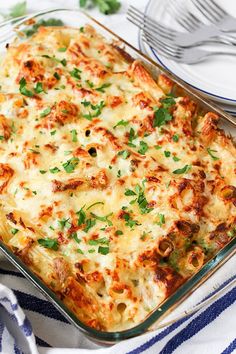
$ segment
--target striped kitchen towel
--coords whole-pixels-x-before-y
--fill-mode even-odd
[[[43,354],[94,354],[118,354],[122,353],[137,354],[141,353],[170,354],[196,354],[227,354],[236,352],[236,287],[232,286],[219,298],[212,303],[197,312],[179,320],[166,328],[125,341],[108,348],[103,348],[93,343],[73,327],[34,287],[14,268],[7,262],[0,262],[0,353],[9,354],[32,354],[36,353]],[[176,317],[185,310],[202,301],[214,293],[217,293],[233,279],[236,279],[235,270],[235,258],[231,258],[224,267],[214,275],[186,301],[165,320],[166,321]]]

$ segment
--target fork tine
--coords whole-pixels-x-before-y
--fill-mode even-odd
[[[162,25],[143,13],[139,10],[135,8],[135,7],[131,5],[128,10],[128,13],[132,15],[130,16],[135,16],[140,18],[145,24],[149,23],[159,31],[163,31],[162,32],[163,35],[164,33],[170,37],[174,35],[175,31],[168,28],[163,25]]]
[[[144,20],[140,18],[136,18],[136,17],[132,15],[131,17],[130,13],[127,13],[127,19],[131,22],[138,27],[143,30],[145,29],[151,31],[157,35],[159,36],[161,32],[162,31],[158,30],[152,25],[148,22],[142,21]],[[173,37],[174,36],[169,36],[162,33],[162,37],[169,41],[172,41]]]
[[[173,13],[175,17],[175,20],[184,28],[189,31],[193,30],[192,31],[196,29],[202,25],[202,22],[185,7],[187,6],[184,6],[183,2],[177,2],[177,4],[175,0],[170,0],[169,2],[171,10]]]
[[[178,52],[172,53],[167,50],[157,41],[152,37],[148,36],[147,37],[143,36],[143,38],[144,42],[148,44],[148,45],[152,44],[150,45],[161,54],[166,57],[177,61],[181,59],[181,53],[176,53]]]
[[[153,41],[159,45],[162,50],[163,51],[164,51],[170,55],[175,55],[177,53],[182,51],[183,50],[176,46],[172,46],[168,45],[152,35],[151,33],[145,32],[144,33],[145,36]]]
[[[220,20],[222,18],[219,15],[212,11],[212,10],[207,3],[203,3],[199,0],[192,0],[193,3],[197,9],[201,12],[204,17],[208,19],[208,21],[212,22],[216,22]]]
[[[206,0],[212,8],[213,10],[218,11],[218,13],[222,16],[220,17],[226,16],[229,14],[218,4],[213,0],[210,0],[210,4],[208,0]]]

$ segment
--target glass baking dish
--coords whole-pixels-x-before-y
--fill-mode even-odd
[[[11,262],[44,294],[65,317],[81,331],[86,335],[95,340],[101,343],[112,343],[139,335],[158,327],[163,318],[172,311],[199,286],[204,282],[231,257],[236,254],[236,239],[234,238],[225,246],[193,276],[190,278],[181,286],[159,306],[146,317],[139,325],[127,330],[116,332],[107,332],[96,330],[82,323],[48,287],[43,283],[41,279],[37,276],[0,240],[0,249]],[[211,111],[218,113],[221,117],[221,122],[226,130],[233,132],[234,127],[236,137],[236,123],[232,117],[224,112],[212,103],[208,102],[198,93],[171,74],[137,50],[90,16],[80,11],[76,11],[69,9],[53,9],[40,14],[36,15],[37,19],[47,19],[52,17],[60,19],[67,25],[71,27],[80,27],[86,24],[90,24],[108,40],[113,42],[127,53],[127,59],[133,58],[138,59],[145,65],[155,78],[161,73],[163,73],[171,78],[174,82],[174,87],[173,91],[178,95],[184,94],[189,96],[197,102],[200,111],[204,112]],[[15,36],[15,29],[11,26],[11,37]],[[0,48],[1,52],[3,52],[6,42]]]

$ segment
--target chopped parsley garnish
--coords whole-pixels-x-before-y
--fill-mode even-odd
[[[112,220],[111,222],[108,218],[112,215],[114,214],[112,212],[108,214],[105,216],[99,216],[91,212],[92,213],[90,213],[92,217],[93,217],[97,220],[104,222],[105,222],[109,225],[107,226],[111,226],[113,225]]]
[[[118,156],[120,156],[124,159],[126,159],[130,156],[130,152],[127,150],[123,150],[118,152]]]
[[[26,85],[27,85],[26,81],[24,77],[22,77],[19,83],[20,85],[19,90],[21,94],[26,96],[29,97],[33,97],[34,95],[35,94],[31,91],[27,89]]]
[[[81,70],[77,69],[79,68],[74,68],[71,72],[70,70],[70,75],[75,78],[79,80],[81,79],[80,73],[81,75]]]
[[[123,235],[123,232],[120,230],[116,230],[115,235],[120,236],[118,235]]]
[[[118,178],[122,177],[121,176],[121,170],[118,170],[117,175]]]
[[[178,156],[173,156],[173,160],[176,162],[180,161],[180,158],[176,157]]]
[[[161,102],[163,106],[164,109],[168,109],[169,108],[173,105],[175,104],[175,99],[172,97],[167,97],[163,99],[162,98]]]
[[[40,92],[45,92],[43,88],[43,86],[41,82],[37,82],[35,88],[34,89],[37,94],[42,93]]]
[[[36,23],[34,24],[29,28],[23,31],[26,35],[28,37],[32,36],[33,34],[37,32],[38,28],[42,26],[44,27],[51,26],[63,26],[64,24],[62,20],[53,18],[51,18],[47,20],[40,20]]]
[[[44,239],[38,239],[38,243],[44,247],[47,248],[52,249],[56,251],[57,251],[59,247],[58,240],[56,239],[46,238]]]
[[[83,26],[79,28],[80,32],[83,33],[84,33],[84,27]],[[83,1],[84,0],[82,0],[82,1]]]
[[[94,253],[95,251],[95,249],[89,249],[88,252],[90,253]]]
[[[83,209],[85,208],[83,207],[77,212],[76,213],[77,217],[78,215],[78,219],[77,223],[78,221],[78,226],[79,226],[85,223],[86,217],[86,215]]]
[[[100,92],[105,93],[105,88],[107,88],[111,86],[111,84],[110,83],[106,83],[100,86],[101,87],[96,88],[96,91]]]
[[[4,140],[5,139],[3,135],[0,135],[0,140]]]
[[[143,187],[141,187],[138,185],[135,186],[135,191],[134,191],[130,189],[126,189],[125,194],[127,196],[136,196],[138,197],[130,202],[132,204],[134,204],[136,202],[138,203],[141,213],[142,214],[146,214],[152,211],[154,209],[149,207],[148,208],[148,203],[144,193],[144,182],[146,181],[143,181]]]
[[[63,66],[66,66],[67,64],[67,63],[66,59],[64,59],[60,61]]]
[[[51,137],[52,136],[56,134],[56,130],[54,130],[50,132]]]
[[[125,225],[131,228],[132,230],[134,226],[139,225],[140,225],[137,220],[133,220],[130,215],[129,213],[124,213],[123,217],[122,218],[126,221]]]
[[[71,227],[71,222],[69,220],[71,219],[67,218],[69,219],[62,218],[64,219],[58,220],[58,224],[61,230],[64,230],[64,228],[68,228],[67,229]]]
[[[51,108],[49,107],[45,109],[40,115],[41,118],[45,117],[51,113]]]
[[[35,154],[40,154],[40,152],[31,148],[29,150]]]
[[[113,125],[113,129],[115,129],[119,126],[126,126],[130,123],[129,122],[124,120],[120,120],[114,127]]]
[[[103,109],[105,105],[104,101],[102,101],[96,105],[91,104],[91,102],[87,101],[83,101],[85,102],[81,102],[85,107],[90,105],[92,111],[94,111],[95,112],[90,112],[87,114],[83,114],[83,117],[89,120],[91,120],[96,117],[97,117],[101,114],[102,110]]]
[[[81,0],[79,1],[80,7],[89,7],[91,4],[98,7],[99,11],[104,14],[107,15],[116,13],[119,9],[121,5],[119,1],[115,0],[98,0],[100,1],[94,0]]]
[[[93,82],[89,81],[91,80],[86,80],[86,82],[90,88],[94,88],[94,86]]]
[[[165,157],[169,158],[171,154],[171,152],[169,151],[164,151],[164,153]]]
[[[137,135],[132,127],[131,129],[130,127],[129,136],[129,141],[128,145],[132,147],[136,147],[134,143],[133,145],[133,139],[134,141],[137,137]]]
[[[96,202],[92,204],[88,207],[87,208],[86,210],[88,210],[95,206],[95,205],[99,205],[100,204],[104,205],[104,202]]]
[[[11,232],[14,236],[17,232],[18,233],[19,230],[15,228],[12,228],[11,231]]]
[[[55,57],[56,56],[51,56],[44,54],[46,55],[42,55],[42,57],[53,60],[58,63],[60,63],[64,66],[68,65],[67,64],[67,60],[65,58],[61,60]]]
[[[109,247],[107,247],[99,246],[98,250],[98,254],[99,253],[103,255],[107,255],[109,252]]]
[[[181,174],[186,173],[190,170],[192,166],[190,165],[185,165],[183,168],[177,169],[173,171],[173,174]]]
[[[27,10],[27,2],[25,1],[21,1],[23,2],[19,2],[15,4],[15,5],[10,8],[9,17],[10,18],[14,18],[22,16],[26,14]]]
[[[77,132],[76,129],[74,129],[70,131],[72,135],[72,142],[78,142],[77,136]]]
[[[172,120],[173,117],[172,116],[167,109],[163,108],[158,108],[154,113],[153,127],[160,127],[164,125],[168,122]]]
[[[78,239],[77,232],[74,232],[70,235],[71,237],[72,238],[76,241],[74,242],[80,243],[81,241],[82,240]]]
[[[87,233],[94,225],[95,227],[96,221],[95,219],[87,219],[85,222],[85,228],[82,230]]]
[[[179,135],[178,134],[174,134],[172,137],[172,139],[174,142],[178,142],[179,140]]]
[[[54,72],[53,76],[58,80],[60,80],[61,76],[56,72]]]
[[[64,163],[62,165],[64,169],[67,173],[71,173],[76,169],[74,168],[78,165],[79,159],[75,157],[73,157]]]
[[[90,245],[95,245],[93,246],[98,245],[102,245],[100,244],[104,245],[108,245],[109,243],[109,239],[108,239],[104,237],[105,238],[96,239],[92,239],[88,241],[89,246]]]
[[[57,51],[62,52],[66,52],[67,48],[65,47],[61,47],[57,49],[59,50]]]
[[[59,171],[60,173],[60,169],[57,167],[53,167],[55,168],[50,168],[49,171],[54,174],[58,173]]]
[[[216,161],[217,160],[219,160],[219,158],[213,154],[218,152],[215,150],[213,150],[209,148],[207,148],[207,151],[209,155],[210,155],[212,159]]]
[[[39,170],[40,173],[43,174],[47,173],[47,171],[45,170]]]
[[[156,145],[153,147],[157,150],[158,150],[162,149],[162,146],[158,145]]]
[[[140,154],[145,155],[146,151],[147,153],[148,148],[148,144],[146,142],[142,141],[140,141],[140,147],[138,151]]]
[[[159,213],[157,216],[158,218],[158,222],[156,222],[154,223],[160,226],[160,227],[165,224],[165,218],[164,214]]]
[[[84,252],[79,248],[78,247],[77,252],[80,254],[84,254]]]

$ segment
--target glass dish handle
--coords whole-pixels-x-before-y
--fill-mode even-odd
[[[234,276],[234,279],[233,279],[221,289],[219,291],[215,292],[200,303],[191,308],[190,309],[183,312],[175,318],[169,321],[165,322],[160,322],[161,320],[158,321],[151,326],[147,331],[148,332],[152,332],[166,327],[171,325],[184,318],[193,314],[207,306],[211,304],[218,299],[235,286],[236,286],[236,279]]]

